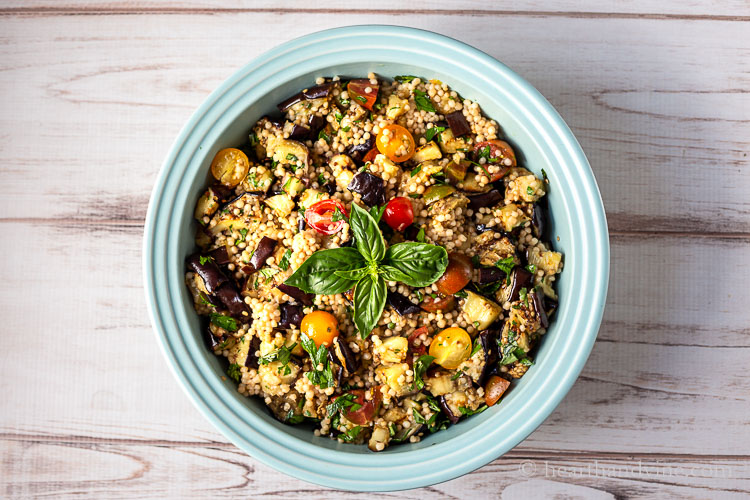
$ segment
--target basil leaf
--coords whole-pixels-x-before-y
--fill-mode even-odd
[[[345,292],[355,285],[356,281],[336,275],[334,271],[343,271],[361,268],[367,264],[356,249],[349,247],[317,251],[304,262],[285,282],[285,284],[294,286],[308,293],[328,295]]]
[[[407,282],[411,278],[400,270],[392,266],[386,265],[382,265],[378,266],[378,270],[379,274],[383,276],[386,281],[390,281]]]
[[[403,242],[389,247],[384,260],[384,264],[394,267],[406,275],[407,279],[399,280],[408,285],[414,287],[424,287],[430,285],[439,279],[444,273],[448,264],[448,258],[447,251],[442,247],[425,243],[411,242]]]
[[[380,221],[385,210],[386,206],[386,205],[379,206],[375,205],[375,206],[371,207],[369,212],[372,216],[376,222],[376,223]]]
[[[386,251],[385,243],[381,232],[374,218],[365,210],[353,202],[350,217],[350,226],[354,237],[356,241],[357,248],[364,259],[369,262],[378,262],[382,260]]]
[[[359,331],[362,338],[366,338],[373,330],[381,316],[386,302],[387,287],[384,279],[380,276],[367,275],[358,282],[355,288],[354,297],[354,321]]]
[[[436,112],[436,111],[426,92],[416,89],[415,88],[414,95],[415,103],[418,109],[423,110],[429,112]]]
[[[356,269],[348,270],[340,270],[334,271],[334,274],[338,276],[349,280],[358,281],[368,274],[369,270],[369,266]]]

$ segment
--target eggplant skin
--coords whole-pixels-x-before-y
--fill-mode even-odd
[[[264,236],[260,241],[254,252],[249,264],[255,271],[259,270],[264,265],[266,260],[271,256],[277,244],[277,241],[271,238]]]
[[[218,289],[228,282],[228,278],[224,275],[216,263],[212,259],[206,260],[201,264],[201,256],[198,254],[193,254],[186,259],[187,266],[200,276],[203,281],[207,291],[212,294],[215,294]]]
[[[371,134],[371,137],[362,144],[357,144],[347,147],[346,154],[353,160],[358,163],[360,163],[364,157],[374,146],[375,142],[375,138]]]
[[[485,363],[479,378],[478,382],[480,386],[484,386],[486,379],[491,375],[493,370],[497,367],[498,355],[498,351],[497,340],[499,333],[496,329],[489,329],[480,332],[480,344],[482,347],[485,357]]]
[[[411,302],[407,297],[397,292],[393,292],[389,291],[387,295],[387,303],[401,316],[422,312],[420,306]]]
[[[230,263],[230,259],[227,251],[226,246],[221,246],[209,252],[208,254],[214,261],[218,266],[226,265]]]
[[[260,338],[257,336],[253,336],[250,345],[248,352],[248,355],[245,362],[245,367],[252,368],[259,369],[259,359],[256,352],[260,349]]]
[[[288,295],[304,305],[309,306],[313,304],[314,294],[309,294],[296,287],[282,283],[282,284],[277,285],[277,288],[284,293]]]
[[[447,122],[454,136],[459,137],[471,133],[471,127],[462,112],[463,111],[456,111],[445,115],[445,117]]]
[[[248,310],[247,305],[233,284],[227,282],[216,290],[215,294],[221,301],[227,309],[232,317],[238,318],[251,323],[252,319]]]
[[[280,314],[280,320],[278,324],[279,328],[287,329],[293,326],[300,327],[303,316],[303,309],[300,305],[284,303],[279,306]]]
[[[450,408],[444,396],[440,395],[437,399],[438,405],[443,413],[444,413],[451,423],[454,424],[458,423],[460,417],[455,415]]]
[[[517,266],[512,270],[510,290],[508,294],[508,301],[511,302],[518,300],[522,288],[530,289],[533,276],[529,271],[521,267]]]
[[[506,273],[498,268],[479,268],[479,283],[483,284],[496,282],[506,278]]]
[[[368,172],[358,172],[354,177],[347,187],[350,191],[359,193],[363,202],[369,206],[379,206],[385,204],[385,188],[383,179]]]
[[[331,82],[316,86],[294,95],[276,105],[278,109],[283,112],[299,102],[328,96],[334,84]]]
[[[531,299],[532,306],[535,311],[539,317],[540,321],[540,326],[546,329],[549,327],[549,321],[544,305],[544,299],[537,290],[532,290],[534,291],[529,292]]]
[[[474,210],[478,210],[480,208],[490,207],[495,205],[504,199],[504,195],[497,189],[493,189],[488,192],[472,196],[468,196],[469,202],[469,207]]]

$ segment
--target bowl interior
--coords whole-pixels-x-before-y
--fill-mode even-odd
[[[391,79],[397,75],[414,75],[443,81],[463,97],[479,102],[484,114],[500,123],[502,132],[500,136],[507,139],[515,148],[519,163],[540,176],[543,168],[551,178],[552,188],[549,194],[550,211],[547,232],[552,238],[561,237],[554,244],[555,249],[566,255],[571,251],[567,234],[571,226],[555,220],[556,204],[560,202],[561,195],[556,188],[555,167],[537,142],[506,104],[496,96],[487,95],[471,87],[470,82],[463,81],[460,74],[446,74],[418,66],[380,62],[380,63],[333,65],[300,75],[280,85],[236,113],[228,127],[218,131],[217,138],[209,145],[205,143],[194,161],[201,165],[201,171],[189,183],[190,196],[178,223],[186,229],[180,232],[179,261],[184,261],[185,257],[196,250],[193,235],[195,224],[192,214],[194,205],[208,184],[210,162],[217,151],[244,143],[252,126],[264,115],[279,115],[275,104],[305,88],[313,86],[316,78],[322,76],[362,77],[372,71],[382,77]],[[533,365],[524,377],[516,381],[502,403],[490,410],[463,420],[449,430],[429,436],[418,443],[410,443],[386,448],[385,454],[404,453],[416,448],[428,447],[439,441],[443,441],[476,425],[479,421],[494,417],[503,418],[514,399],[527,397],[523,394],[537,371]],[[247,398],[236,392],[234,381],[226,380],[222,383],[231,393],[231,397],[238,399],[250,410],[274,427],[299,439],[346,453],[370,454],[366,447],[341,444],[326,437],[314,437],[309,426],[290,426],[280,423],[270,415],[259,398]],[[184,309],[188,312],[190,331],[182,332],[198,344],[203,340],[198,316],[192,311],[192,299],[186,287],[182,287],[180,295]],[[555,321],[541,343],[536,356],[536,364],[543,364],[552,351],[555,337],[561,334],[555,326]],[[202,358],[210,368],[210,375],[219,378],[226,375],[226,362],[212,354],[208,349],[202,349]],[[576,271],[568,268],[568,261],[558,281],[558,292],[562,301],[571,296],[569,292],[571,281],[567,277]]]
[[[144,263],[147,299],[159,342],[177,378],[201,411],[237,445],[268,464],[300,478],[334,487],[364,490],[389,490],[428,485],[455,477],[492,460],[521,441],[548,416],[576,379],[593,344],[603,310],[609,266],[608,239],[602,203],[592,174],[580,147],[560,117],[539,93],[509,69],[475,49],[436,34],[399,27],[369,26],[344,28],[313,34],[284,44],[246,66],[212,94],[183,129],[165,163],[151,199],[144,241]],[[550,180],[547,237],[564,256],[565,267],[556,284],[561,304],[527,374],[515,384],[500,404],[418,442],[394,446],[380,453],[313,435],[309,428],[288,426],[273,419],[259,399],[240,396],[232,380],[224,380],[226,365],[205,347],[199,321],[184,283],[184,258],[194,250],[193,206],[208,182],[210,161],[219,149],[244,143],[251,127],[263,114],[277,114],[275,104],[313,83],[318,76],[360,76],[372,71],[385,78],[406,74],[439,79],[466,98],[479,102],[484,114],[500,123],[501,136],[513,144],[520,164],[540,176],[543,168]]]

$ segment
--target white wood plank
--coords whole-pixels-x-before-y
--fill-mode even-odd
[[[303,0],[288,0],[282,3],[271,0],[240,0],[229,3],[218,0],[121,1],[85,0],[57,2],[49,0],[9,0],[4,3],[5,8],[32,10],[37,9],[72,9],[113,11],[163,11],[189,9],[202,10],[235,10],[239,9],[280,11],[285,10],[330,10],[340,12],[386,10],[405,11],[425,13],[429,11],[444,10],[463,12],[478,11],[485,13],[499,12],[505,13],[557,15],[576,14],[644,15],[642,14],[701,16],[748,16],[750,12],[747,3],[740,0],[733,0],[720,2],[695,0],[682,2],[674,1],[650,2],[646,0],[633,0],[626,2],[599,2],[592,0],[577,1],[555,0],[546,1],[534,0],[513,1],[467,0],[458,3],[447,0],[436,0],[426,3],[410,3],[399,0],[384,0],[375,4],[368,2],[352,2],[344,0],[328,0],[312,4]]]
[[[750,422],[750,380],[745,375],[750,338],[746,290],[726,291],[726,283],[746,283],[750,277],[747,245],[722,245],[711,239],[619,238],[613,239],[612,284],[602,333],[582,376],[556,412],[519,448],[527,450],[560,450],[637,453],[646,452],[733,455],[747,454],[750,444],[747,427]],[[165,366],[147,320],[140,275],[141,228],[88,225],[48,225],[5,222],[0,227],[6,241],[35,243],[8,248],[0,262],[0,274],[6,278],[0,293],[7,334],[0,337],[0,358],[4,374],[0,386],[4,399],[0,430],[6,437],[65,436],[70,440],[115,439],[207,443],[225,441],[192,407]],[[649,278],[632,284],[626,277],[636,271]],[[663,324],[670,325],[665,337],[661,337]],[[19,300],[18,289],[30,298]]]
[[[275,43],[307,32],[345,24],[394,22],[391,14],[308,14],[301,24],[298,15],[241,12],[200,15],[140,16],[72,16],[7,16],[0,18],[0,93],[3,105],[0,111],[1,154],[0,215],[10,218],[50,218],[142,221],[147,199],[159,163],[188,115],[219,82],[268,45],[265,32],[247,27],[275,25]],[[747,139],[750,135],[750,94],[743,91],[750,82],[750,33],[746,23],[685,20],[556,18],[523,15],[503,24],[503,37],[487,27],[486,17],[454,15],[416,15],[404,18],[413,26],[436,30],[469,42],[510,65],[537,86],[562,113],[584,146],[599,181],[613,231],[658,231],[750,234],[750,220]]]
[[[59,443],[0,441],[0,449],[4,450],[6,473],[0,476],[0,485],[7,496],[17,498],[48,496],[59,498],[233,498],[239,497],[317,500],[373,498],[373,494],[336,491],[291,478],[261,464],[234,448],[105,444],[101,445]],[[610,499],[620,498],[657,500],[721,498],[738,500],[746,498],[750,492],[747,462],[723,459],[665,459],[654,457],[585,458],[513,454],[460,478],[427,488],[377,495],[386,498],[405,499],[430,497],[437,500],[463,498],[499,498],[505,500],[524,498]]]

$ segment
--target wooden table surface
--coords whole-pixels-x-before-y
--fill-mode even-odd
[[[551,0],[410,2],[382,0],[371,5],[343,0],[230,2],[231,9],[210,0],[136,1],[85,1],[3,1],[0,8],[0,228],[2,235],[0,310],[4,319],[0,339],[0,497],[182,498],[229,497],[323,499],[372,497],[329,490],[279,474],[235,448],[196,411],[171,375],[157,347],[146,311],[141,274],[142,229],[150,192],[161,162],[182,125],[212,89],[253,57],[273,45],[312,31],[349,24],[390,23],[434,30],[470,43],[509,65],[539,89],[563,115],[586,150],[601,188],[611,232],[612,266],[607,308],[597,343],[579,380],[551,417],[523,443],[503,457],[467,476],[425,489],[385,494],[386,498],[576,498],[747,498],[750,494],[750,107],[750,4],[745,0],[704,2],[688,0],[612,2]]]

